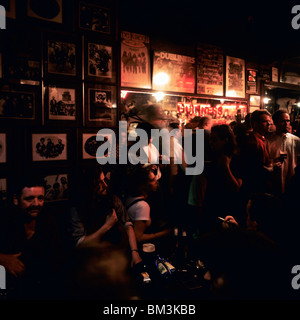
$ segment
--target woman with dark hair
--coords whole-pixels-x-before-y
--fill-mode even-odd
[[[150,206],[147,201],[150,195],[157,190],[158,186],[157,175],[156,171],[158,166],[149,165],[145,167],[140,165],[136,165],[129,170],[127,176],[127,197],[125,203],[125,205],[129,215],[133,222],[134,229],[138,243],[152,242],[156,243],[160,239],[170,234],[170,230],[166,225],[165,221],[159,217],[155,217],[155,212],[150,211]]]
[[[81,189],[76,197],[76,202],[70,207],[70,217],[68,227],[69,243],[72,247],[93,246],[105,242],[115,245],[122,248],[129,253],[132,263],[135,264],[141,261],[137,249],[136,240],[131,221],[119,197],[112,192],[109,181],[102,167],[89,169],[83,175],[83,180],[81,184]]]
[[[236,214],[237,196],[242,183],[241,175],[239,167],[238,152],[234,135],[231,128],[225,124],[213,126],[211,130],[210,144],[212,152],[212,162],[206,163],[202,174],[194,178],[191,184],[190,190],[189,201],[193,198],[193,191],[197,190],[197,194],[194,194],[194,202],[197,207],[196,219],[198,226],[198,231],[205,232],[221,225],[218,217],[224,217],[230,213]]]

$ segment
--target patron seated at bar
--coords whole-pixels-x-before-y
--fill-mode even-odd
[[[45,193],[44,180],[35,177],[34,172],[21,178],[16,182],[13,198],[13,203],[8,203],[0,216],[0,265],[4,266],[6,270],[8,299],[53,299],[58,297],[59,279],[58,274],[63,262],[63,255],[59,230],[58,225],[54,216],[44,210],[44,199]]]

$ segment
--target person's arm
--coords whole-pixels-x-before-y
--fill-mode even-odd
[[[134,229],[137,241],[140,242],[145,242],[157,239],[168,235],[171,233],[171,229],[167,229],[160,231],[156,233],[149,234],[145,233],[146,227],[147,229],[146,221],[138,220],[137,219],[134,223]]]
[[[86,235],[79,239],[79,242],[78,240],[77,245],[85,245],[101,241],[104,235],[118,222],[118,218],[114,209],[112,209],[112,211],[106,218],[106,220],[104,224],[95,232],[89,235]]]
[[[224,170],[224,172],[227,183],[229,187],[232,192],[238,192],[242,184],[242,179],[238,178],[235,177],[231,170],[230,166],[231,158],[227,156],[224,154],[223,154],[219,157],[218,162],[218,163]]]
[[[142,261],[142,260],[139,253],[137,243],[135,232],[133,228],[133,226],[131,222],[127,222],[126,224],[125,222],[125,229],[127,233],[129,241],[130,249],[131,249],[132,261],[132,265],[134,265]]]
[[[0,265],[1,265],[11,274],[15,277],[17,277],[21,275],[25,272],[25,266],[23,262],[18,259],[18,257],[22,254],[21,252],[17,254],[6,254],[0,253]]]

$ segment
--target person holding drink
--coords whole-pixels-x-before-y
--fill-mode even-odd
[[[277,110],[272,117],[276,130],[273,134],[268,136],[266,140],[266,145],[269,155],[274,167],[276,166],[281,169],[278,170],[279,174],[278,178],[279,188],[278,192],[284,194],[287,187],[292,177],[295,173],[295,168],[297,165],[297,159],[300,154],[300,138],[290,133],[291,132],[290,117],[287,111],[283,110]]]

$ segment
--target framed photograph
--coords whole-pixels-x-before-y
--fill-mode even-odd
[[[99,131],[92,132],[88,132],[85,131],[81,132],[81,139],[82,143],[81,154],[83,160],[90,159],[95,159],[96,161],[96,153],[98,148],[104,143],[108,146],[105,152],[104,153],[103,157],[108,157],[111,155],[113,144],[112,139],[112,134],[103,134],[104,140],[102,141],[98,141],[96,140],[97,132]]]
[[[59,34],[53,35],[46,35],[44,43],[44,51],[45,77],[49,79],[52,77],[52,79],[57,80],[59,76],[61,78],[65,78],[72,81],[73,80],[80,79],[81,75],[81,56],[80,42],[75,38],[71,36],[66,36]]]
[[[97,4],[90,1],[87,2],[83,1],[79,1],[79,28],[90,31],[92,31],[107,35],[111,35],[111,25],[112,27],[111,21],[112,17],[111,16],[111,8],[105,4],[101,5],[98,0]]]
[[[32,161],[52,161],[67,160],[67,133],[32,133]]]
[[[10,121],[16,124],[16,120],[23,122],[26,121],[34,124],[38,123],[41,119],[42,111],[40,107],[42,104],[42,96],[41,92],[42,90],[40,86],[18,85],[5,85],[0,88],[0,122],[5,122],[6,125]]]
[[[85,79],[88,81],[95,81],[105,83],[116,83],[116,73],[115,52],[115,48],[111,45],[106,42],[99,42],[99,40],[93,40],[89,38],[85,37]]]
[[[249,103],[250,107],[260,107],[261,103],[261,99],[260,95],[250,95]]]
[[[116,86],[100,85],[92,85],[90,84],[85,86],[85,97],[86,101],[85,106],[85,126],[100,126],[115,127],[116,125],[117,114],[116,97]]]
[[[150,42],[149,37],[145,35],[122,31],[121,34],[121,86],[125,87],[146,88],[148,89],[151,88],[151,80],[150,57]]]
[[[45,98],[44,102],[45,110],[45,123],[54,125],[56,124],[60,125],[63,120],[65,125],[74,125],[79,124],[80,117],[81,103],[81,91],[78,85],[73,86],[65,83],[54,85],[50,84],[46,86],[45,91]]]
[[[6,142],[7,138],[7,134],[5,133],[0,133],[0,164],[2,163],[6,163],[7,161],[7,146],[6,148],[7,143]]]
[[[68,173],[60,173],[56,174],[52,174],[46,175],[43,178],[45,182],[46,187],[45,190],[45,202],[64,201],[69,199],[69,177]]]
[[[223,96],[224,77],[224,54],[222,49],[216,46],[204,44],[198,44],[197,49],[197,94],[204,94],[218,96]]]
[[[245,98],[245,60],[229,56],[226,56],[226,97]]]
[[[0,202],[3,201],[5,201],[7,198],[7,179],[5,178],[0,178]]]
[[[9,83],[26,85],[40,85],[42,77],[41,71],[42,67],[41,62],[42,47],[41,40],[41,31],[37,29],[30,29],[24,28],[20,31],[16,26],[12,26],[4,36],[2,40],[2,48],[6,49],[2,51],[3,73],[3,78]]]
[[[58,0],[52,1],[48,0],[44,1],[34,0],[27,0],[27,16],[33,18],[44,20],[44,21],[53,22],[61,24],[63,23],[63,0]]]

